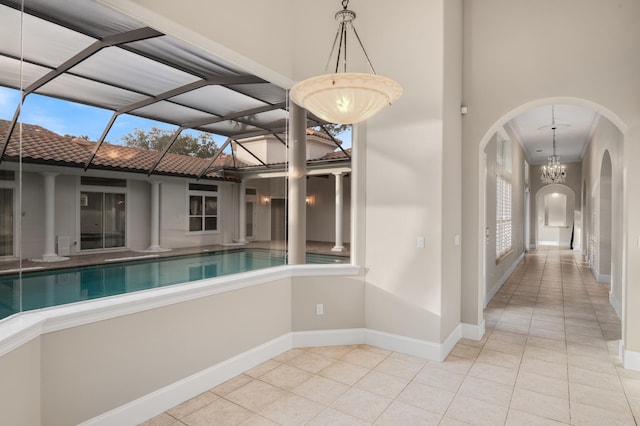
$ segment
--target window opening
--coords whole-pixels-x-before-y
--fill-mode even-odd
[[[189,219],[188,228],[190,232],[218,231],[218,202],[217,185],[193,184],[189,184],[189,192],[188,203]]]
[[[497,144],[496,161],[497,165],[496,180],[496,258],[498,262],[512,251],[512,190],[511,173],[512,169],[511,150],[511,141],[498,133],[496,138]]]

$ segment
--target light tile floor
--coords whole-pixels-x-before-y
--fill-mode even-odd
[[[365,345],[308,348],[291,350],[148,421],[144,425],[196,426],[201,425],[467,425],[636,425],[640,417],[640,373],[622,369],[617,354],[621,323],[608,302],[608,285],[597,284],[582,258],[567,250],[543,249],[528,254],[485,310],[486,334],[481,341],[461,340],[444,362],[438,363]]]

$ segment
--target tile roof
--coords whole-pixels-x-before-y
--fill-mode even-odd
[[[25,124],[19,125],[14,130],[5,153],[5,159],[12,161],[17,161],[20,151],[20,133],[22,133],[22,157],[24,162],[48,164],[73,167],[83,167],[95,148],[96,143],[88,140],[63,136],[37,125]],[[160,154],[158,151],[104,143],[100,147],[92,163],[90,168],[117,170],[138,173],[147,173]],[[155,173],[160,174],[196,177],[211,159],[193,157],[186,155],[168,153],[157,166]],[[247,165],[227,154],[221,154],[211,168],[234,168]],[[5,139],[9,126],[9,122],[5,120],[0,120],[0,142]],[[209,178],[230,180],[219,173],[210,172],[205,176]]]
[[[18,124],[14,130],[5,153],[3,160],[17,161],[20,151],[20,131],[22,136],[22,158],[24,162],[74,167],[83,167],[95,148],[97,142],[60,135],[41,126],[29,124]],[[89,168],[123,171],[137,173],[147,173],[159,156],[159,151],[112,144],[102,143]],[[191,177],[197,177],[203,168],[209,165],[210,159],[178,154],[167,153],[155,170],[155,174]],[[209,170],[222,169],[232,170],[245,169],[249,170],[255,167],[223,153],[216,160]],[[341,151],[332,152],[320,158],[308,161],[311,163],[341,160],[347,160],[350,156],[351,148],[345,150],[349,155]],[[210,179],[237,180],[239,178],[211,171],[205,176]],[[0,142],[5,139],[9,126],[9,121],[0,120]],[[323,133],[309,129],[306,133],[329,138]]]

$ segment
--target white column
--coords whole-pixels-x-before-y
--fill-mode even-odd
[[[160,226],[160,183],[157,181],[151,181],[151,209],[150,232],[150,245],[147,251],[160,251],[161,249],[159,242]]]
[[[59,174],[57,173],[44,172],[42,174],[44,178],[44,229],[44,251],[41,261],[51,261],[64,260],[57,255],[55,240],[55,177]]]
[[[306,256],[306,110],[291,101],[290,106],[290,129],[289,152],[288,189],[288,264],[304,264]]]
[[[239,207],[239,236],[238,243],[245,244],[247,243],[246,236],[246,181],[241,179],[239,186],[239,195],[238,199]]]
[[[343,219],[343,174],[340,172],[334,173],[335,179],[335,246],[330,250],[337,252],[341,252],[345,250],[343,243],[343,225],[342,227]]]

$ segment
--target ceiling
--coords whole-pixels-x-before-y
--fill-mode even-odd
[[[556,152],[562,162],[581,162],[584,151],[599,118],[599,114],[587,108],[573,105],[548,105],[529,110],[519,115],[508,123],[524,149],[529,164],[542,164],[547,162],[547,157],[552,156],[552,108],[556,126]]]
[[[23,88],[23,95],[34,93],[94,106],[113,111],[111,121],[105,124],[100,143],[107,137],[109,129],[123,113],[177,125],[179,130],[194,129],[236,139],[284,132],[287,125],[287,91],[281,88],[171,36],[159,32],[94,0],[29,0],[21,17],[21,0],[0,0],[0,85],[15,89]],[[308,128],[325,123],[308,113]],[[0,140],[0,159],[11,134]]]

